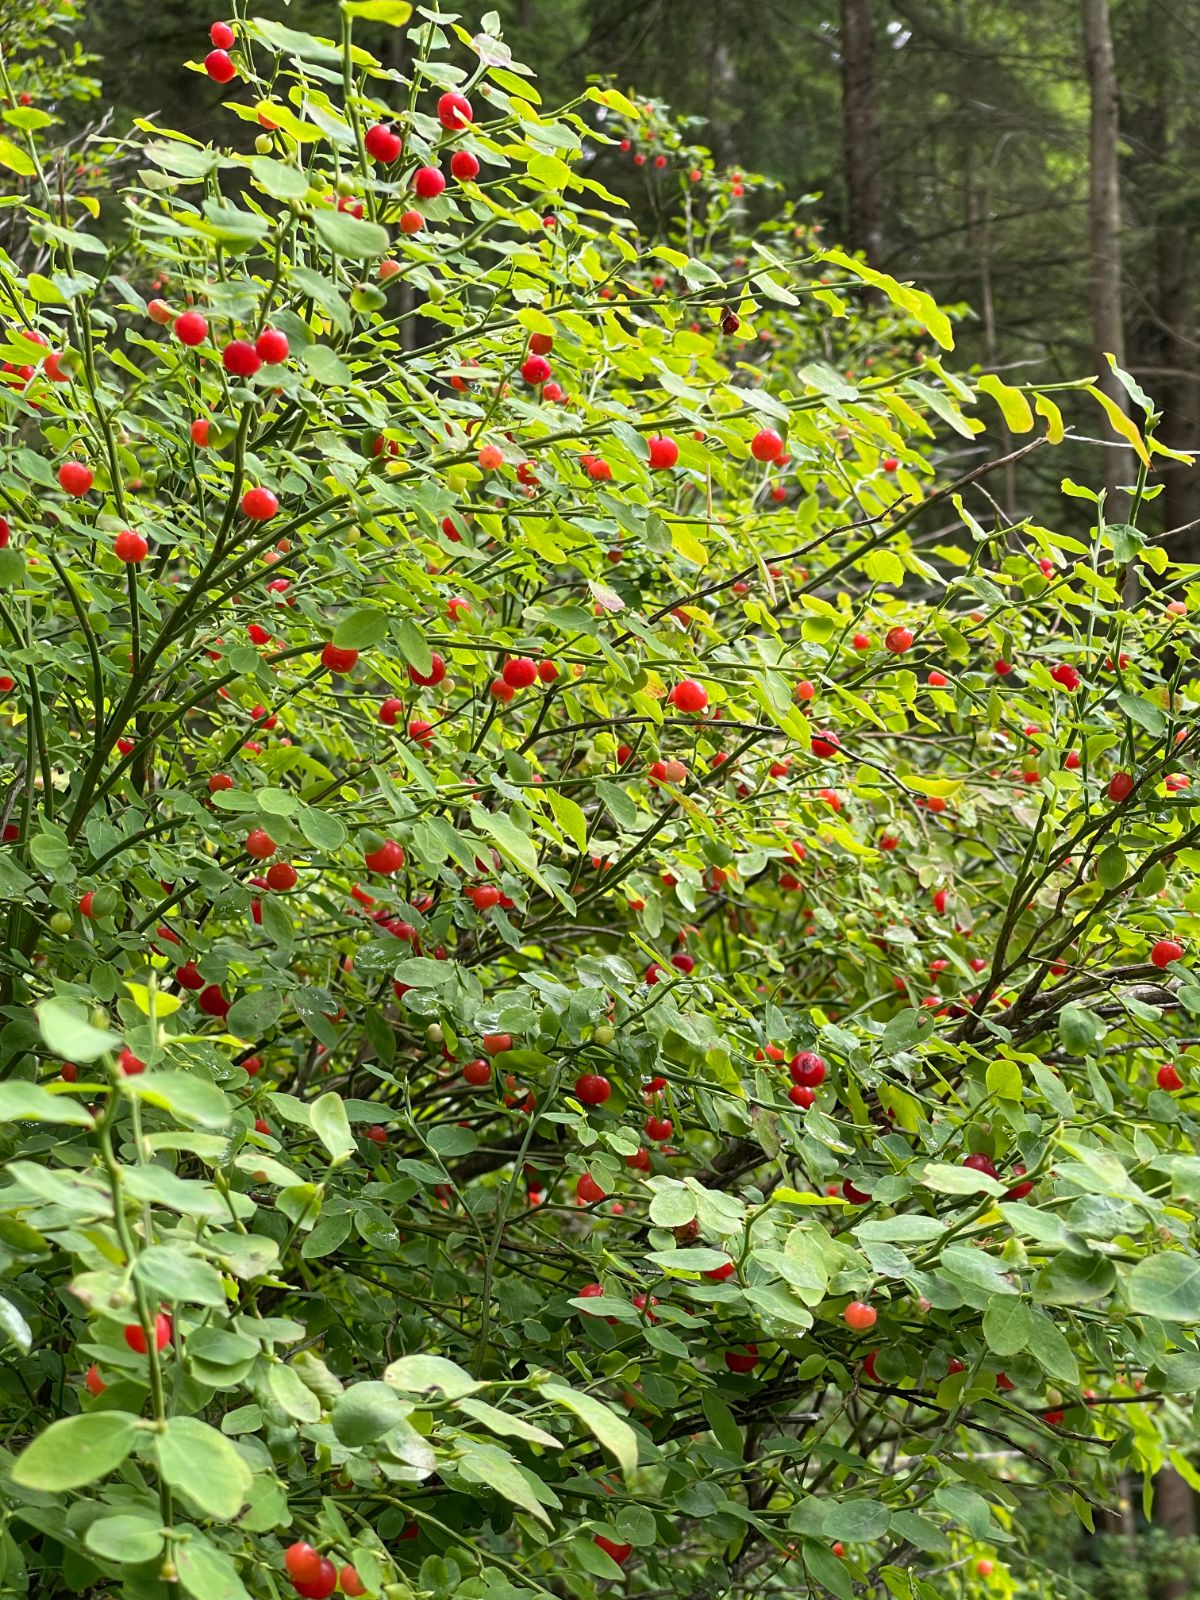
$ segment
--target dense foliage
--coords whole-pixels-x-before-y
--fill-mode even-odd
[[[1138,528],[1164,458],[1151,401],[1122,373],[1140,425],[1122,421],[1131,482],[1116,522],[1086,484],[1065,481],[1067,530],[1003,518],[991,497],[992,471],[1056,450],[1067,418],[1114,411],[1088,379],[1047,392],[949,370],[953,323],[929,296],[823,245],[790,209],[746,239],[731,201],[748,182],[684,140],[664,111],[599,87],[552,114],[487,17],[476,34],[395,0],[342,0],[337,40],[262,20],[215,24],[192,57],[224,90],[229,143],[213,148],[150,121],[120,219],[67,180],[44,109],[9,105],[1,153],[36,263],[0,258],[3,752],[0,1298],[5,1591],[213,1595],[586,1596],[601,1582],[639,1593],[1042,1591],[1022,1546],[1023,1504],[1090,1525],[1118,1473],[1178,1466],[1200,1375],[1200,1160],[1194,1155],[1200,826],[1190,785],[1198,734],[1190,632],[1200,581]],[[641,239],[582,161],[607,143],[644,154],[673,193],[671,234]],[[354,43],[359,21],[404,30],[403,71]],[[1014,448],[955,461],[988,428]]]

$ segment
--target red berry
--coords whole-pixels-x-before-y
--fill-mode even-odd
[[[1158,1087],[1169,1092],[1177,1091],[1183,1087],[1183,1081],[1178,1071],[1174,1065],[1167,1064],[1159,1068],[1155,1078]]]
[[[249,833],[245,842],[246,853],[256,860],[266,860],[275,853],[277,847],[275,842],[264,829],[256,828]]]
[[[885,646],[891,652],[897,654],[905,653],[911,646],[913,642],[913,634],[908,628],[901,626],[896,626],[888,630],[885,639]]]
[[[123,1333],[126,1344],[135,1354],[147,1354],[148,1346],[145,1330],[139,1322],[124,1326]],[[154,1335],[157,1350],[161,1351],[171,1339],[171,1323],[168,1317],[160,1312],[155,1316]]]
[[[1135,787],[1135,780],[1131,774],[1123,770],[1115,773],[1109,783],[1107,791],[1109,799],[1116,803],[1120,803],[1127,799]]]
[[[113,544],[114,553],[120,561],[129,564],[136,564],[144,560],[148,552],[148,544],[145,538],[134,531],[126,529],[117,534]]]
[[[1020,1200],[1030,1193],[1035,1186],[1031,1179],[1011,1186],[1003,1198],[1009,1200]],[[1012,1171],[1015,1176],[1022,1177],[1026,1174],[1027,1169],[1023,1163],[1014,1163]]]
[[[482,1045],[486,1054],[493,1057],[511,1050],[513,1046],[513,1040],[510,1033],[490,1033],[483,1036]]]
[[[210,41],[214,47],[224,50],[230,49],[235,44],[235,36],[233,28],[227,23],[223,21],[216,21],[211,24],[209,31]]]
[[[366,1589],[356,1570],[352,1565],[346,1564],[339,1571],[339,1583],[343,1594],[354,1600],[365,1593]]]
[[[976,1171],[995,1179],[999,1179],[999,1173],[992,1159],[984,1153],[978,1152],[968,1155],[961,1164],[966,1168]]]
[[[542,356],[530,354],[522,364],[520,369],[522,377],[527,384],[535,387],[547,381],[551,375],[550,363]]]
[[[333,674],[343,675],[352,671],[358,660],[359,652],[354,649],[336,646],[331,640],[324,646],[321,657],[322,665]]]
[[[185,346],[196,347],[203,343],[208,335],[208,326],[206,318],[198,312],[190,311],[182,314],[174,320],[174,334]]]
[[[225,370],[233,376],[247,378],[253,376],[263,363],[254,346],[243,340],[232,340],[226,344],[222,352],[222,362]]]
[[[231,1007],[231,1003],[217,984],[207,986],[201,991],[198,1003],[201,1010],[206,1015],[222,1019],[226,1017]]]
[[[585,1105],[595,1107],[602,1105],[611,1097],[612,1086],[609,1080],[602,1075],[594,1073],[584,1073],[576,1080],[575,1087],[576,1096]]]
[[[404,866],[406,857],[403,849],[396,841],[385,841],[377,848],[364,854],[364,861],[369,870],[384,875],[390,875]]]
[[[394,726],[404,709],[404,702],[396,697],[389,697],[382,702],[379,709],[379,720],[387,726]]]
[[[1184,954],[1183,947],[1177,941],[1169,939],[1159,939],[1153,945],[1150,952],[1150,962],[1161,971],[1174,962],[1180,960]]]
[[[422,231],[425,225],[425,220],[421,213],[413,209],[408,209],[402,213],[399,222],[401,232],[410,236]]]
[[[446,180],[439,168],[431,166],[418,167],[413,176],[413,189],[420,199],[434,199],[442,193],[446,185]]]
[[[68,494],[74,497],[81,497],[89,492],[94,480],[94,473],[83,463],[68,460],[58,468],[57,478],[61,488]]]
[[[727,1367],[732,1373],[743,1375],[750,1373],[755,1369],[759,1361],[759,1354],[757,1344],[749,1343],[736,1350],[728,1350],[724,1352],[724,1360]]]
[[[505,663],[502,669],[502,675],[504,682],[514,689],[529,687],[536,681],[538,674],[537,664],[530,658],[510,657]]]
[[[473,111],[469,101],[461,94],[453,91],[442,94],[437,103],[437,117],[443,128],[452,131],[461,130],[473,121]]]
[[[682,712],[696,714],[704,711],[708,705],[708,693],[702,685],[692,679],[684,679],[675,685],[668,697],[668,701]]]
[[[175,970],[175,977],[180,986],[190,991],[197,991],[205,988],[205,981],[193,962],[187,962]]]
[[[473,1087],[483,1087],[490,1082],[492,1069],[490,1063],[485,1058],[475,1058],[465,1064],[462,1075],[465,1081]]]
[[[763,463],[775,462],[784,450],[784,441],[774,429],[764,428],[755,434],[751,441],[750,450],[754,459]]]
[[[877,1312],[873,1307],[863,1301],[852,1301],[845,1309],[843,1313],[843,1319],[850,1328],[855,1331],[864,1331],[874,1325],[877,1319]]]
[[[298,880],[298,876],[294,868],[290,863],[276,862],[267,870],[266,879],[268,887],[277,892],[286,892],[293,888]]]
[[[391,127],[383,123],[377,123],[368,129],[364,138],[364,145],[368,154],[380,164],[389,165],[397,160],[403,148],[403,139]]]
[[[674,467],[678,461],[679,447],[674,439],[663,436],[652,436],[647,440],[649,451],[649,465],[652,470],[666,470]]]
[[[736,1269],[734,1261],[729,1260],[718,1267],[704,1272],[703,1276],[710,1281],[719,1282],[727,1281],[734,1273]]]
[[[126,1047],[119,1052],[118,1062],[122,1074],[126,1076],[134,1076],[142,1074],[145,1070],[145,1063]]]
[[[221,85],[227,84],[236,77],[236,69],[225,49],[214,49],[206,55],[204,62],[205,70],[211,79]]]
[[[576,1198],[578,1203],[583,1205],[594,1204],[606,1199],[606,1193],[588,1172],[580,1175],[576,1185]]]
[[[107,1386],[101,1377],[98,1365],[94,1363],[89,1367],[85,1376],[85,1385],[88,1391],[93,1397],[97,1397],[104,1392]]]
[[[250,487],[243,496],[241,502],[241,511],[249,520],[260,521],[270,520],[277,514],[279,507],[278,499],[272,491],[263,487]]]
[[[613,1561],[619,1566],[623,1566],[632,1553],[632,1544],[616,1543],[603,1535],[598,1534],[593,1537],[593,1542],[608,1554]]]
[[[268,327],[259,334],[254,347],[258,356],[263,363],[274,365],[286,361],[289,353],[289,343],[286,335],[280,330]]]
[[[657,1143],[663,1142],[671,1137],[673,1130],[673,1124],[670,1119],[653,1115],[647,1117],[645,1124],[645,1131],[648,1138]]]
[[[209,445],[211,424],[208,419],[196,419],[190,425],[190,435],[193,442],[198,448],[205,448]]]
[[[305,1600],[327,1600],[328,1596],[332,1595],[337,1585],[337,1570],[331,1560],[322,1559],[319,1564],[317,1575],[309,1580],[293,1580],[293,1586],[298,1594]]]
[[[450,166],[452,175],[459,181],[470,181],[475,179],[478,175],[480,168],[479,162],[473,154],[465,150],[455,152],[451,159]]]
[[[410,665],[408,671],[410,679],[414,684],[426,687],[435,686],[443,681],[446,675],[446,666],[444,660],[436,651],[431,654],[431,663],[428,673],[423,673],[414,666]]]
[[[824,1082],[827,1070],[825,1060],[815,1053],[806,1051],[794,1055],[789,1065],[789,1070],[793,1083],[815,1089]]]

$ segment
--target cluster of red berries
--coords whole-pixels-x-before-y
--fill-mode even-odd
[[[235,45],[235,32],[231,25],[223,21],[216,21],[210,26],[209,37],[213,48],[206,56],[204,62],[205,71],[212,80],[221,85],[229,84],[237,75],[237,69],[228,52]]]
[[[351,1598],[365,1594],[365,1587],[353,1566],[346,1564],[339,1570],[312,1545],[298,1540],[286,1548],[284,1555],[284,1564],[295,1591],[306,1600],[325,1600],[340,1587],[342,1593]]]

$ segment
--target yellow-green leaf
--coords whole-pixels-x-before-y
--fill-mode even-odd
[[[11,140],[0,134],[0,164],[8,168],[20,176],[33,176],[36,172],[35,164],[23,150]]]
[[[1113,431],[1127,440],[1145,466],[1151,466],[1150,457],[1139,429],[1115,401],[1096,386],[1089,386],[1087,391],[1101,406],[1108,418]]]
[[[1034,425],[1033,412],[1025,395],[1019,390],[1005,383],[996,374],[986,374],[977,381],[976,387],[979,391],[992,397],[1000,409],[1009,430],[1014,433],[1023,433],[1031,431]]]

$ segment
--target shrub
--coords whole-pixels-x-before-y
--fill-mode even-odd
[[[344,0],[340,41],[242,20],[210,66],[238,136],[220,150],[152,128],[119,236],[46,184],[29,124],[23,213],[46,270],[4,269],[3,827],[3,1279],[6,1586],[213,1594],[588,1595],[599,1582],[693,1594],[732,1581],[847,1595],[867,1580],[927,1600],[933,1568],[1005,1558],[1026,1496],[1085,1519],[1109,1472],[1159,1467],[1198,1375],[1194,1059],[1180,1048],[1200,996],[1192,971],[1199,828],[1188,784],[1196,738],[1188,617],[1198,586],[1137,530],[1156,454],[1153,408],[1126,430],[1137,479],[1119,521],[1075,483],[1069,532],[1003,517],[986,490],[996,459],[953,460],[993,403],[1026,454],[1064,436],[1053,394],[945,369],[953,324],[928,296],[819,245],[792,211],[740,238],[727,176],[667,162],[678,231],[639,239],[591,163],[640,113],[612,88],[551,114],[495,32],[420,20],[405,79],[353,41],[354,23],[405,26],[402,0]]]

